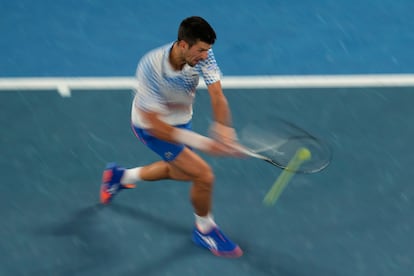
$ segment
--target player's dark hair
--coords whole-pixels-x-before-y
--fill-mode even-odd
[[[180,25],[178,32],[178,41],[183,40],[187,42],[191,46],[197,43],[199,40],[206,43],[211,45],[214,44],[216,37],[216,33],[207,21],[202,18],[198,16],[192,16],[183,20]]]

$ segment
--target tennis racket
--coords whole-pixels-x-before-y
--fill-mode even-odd
[[[332,157],[332,152],[327,143],[322,140],[317,138],[298,126],[286,120],[279,118],[272,118],[273,125],[271,130],[260,127],[260,122],[247,125],[239,132],[239,140],[242,146],[238,148],[239,151],[248,156],[266,161],[268,163],[285,170],[296,173],[307,173],[307,174],[320,172],[330,164]],[[299,166],[288,165],[301,149],[305,149],[310,152],[311,158],[302,161]]]

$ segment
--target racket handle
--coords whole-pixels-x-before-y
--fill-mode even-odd
[[[245,155],[248,156],[255,158],[266,160],[267,158],[259,154],[253,152],[247,148],[239,144],[238,144],[234,146],[235,150],[236,150]]]

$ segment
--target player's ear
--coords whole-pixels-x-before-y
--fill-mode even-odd
[[[181,40],[179,41],[178,42],[178,46],[182,49],[186,49],[189,45],[185,40]]]

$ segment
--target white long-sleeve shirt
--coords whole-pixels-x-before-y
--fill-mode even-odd
[[[193,103],[200,76],[202,77],[207,86],[220,80],[221,74],[213,53],[212,49],[209,49],[207,59],[199,61],[193,68],[186,64],[181,71],[175,71],[172,67],[169,61],[169,56],[173,43],[168,44],[153,50],[143,56],[138,65],[136,73],[137,82],[138,82],[132,108],[131,119],[133,124],[141,128],[145,128],[149,127],[145,123],[137,108],[146,111],[152,111],[161,114],[160,119],[168,124],[173,125],[185,124],[191,120],[193,111]]]

